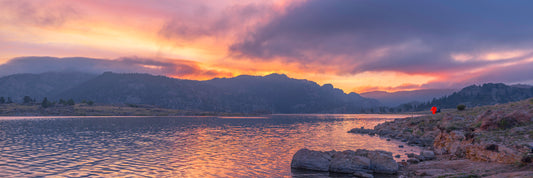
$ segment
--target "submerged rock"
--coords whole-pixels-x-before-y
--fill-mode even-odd
[[[354,151],[349,150],[341,152],[331,151],[327,152],[310,150],[306,149],[301,149],[294,154],[290,167],[295,168],[320,171],[327,171],[341,173],[373,173],[371,172],[380,173],[393,174],[397,173],[399,168],[398,163],[394,160],[391,152],[389,152],[378,150],[373,151],[361,149]]]
[[[364,172],[356,172],[352,174],[356,177],[363,178],[373,178],[375,177],[371,174]]]
[[[375,130],[371,129],[366,129],[363,127],[359,128],[356,128],[352,129],[349,131],[347,132],[350,133],[366,134],[375,134]]]
[[[420,160],[416,158],[410,158],[406,161],[411,164],[416,164],[420,162]]]

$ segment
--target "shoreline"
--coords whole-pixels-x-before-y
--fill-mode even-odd
[[[162,108],[149,105],[136,105],[132,106],[126,105],[99,105],[101,104],[90,105],[81,103],[70,106],[54,106],[46,108],[41,107],[39,104],[20,104],[12,103],[10,104],[0,104],[0,117],[7,116],[5,117],[28,116],[32,117],[45,116],[151,116],[155,117],[162,116],[258,116],[261,114],[249,113],[251,114],[235,113],[213,112],[186,110]]]
[[[410,177],[415,176],[442,177],[483,177],[487,176],[502,177],[533,177],[533,97],[523,101],[471,108],[463,111],[449,110],[438,114],[400,119],[379,124],[372,129],[354,128],[349,133],[376,135],[381,137],[399,140],[409,145],[422,147],[423,149],[432,151],[437,157],[433,160],[427,160],[419,159],[421,155],[411,155],[409,159],[398,163],[401,167],[397,175]]]

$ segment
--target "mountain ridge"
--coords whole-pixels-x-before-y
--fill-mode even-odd
[[[410,102],[425,102],[430,101],[434,98],[445,96],[451,94],[459,89],[420,89],[422,90],[404,91],[391,92],[381,91],[375,91],[360,93],[360,95],[364,97],[377,99],[381,103],[385,106],[398,106],[398,105]]]
[[[293,79],[284,74],[272,74],[264,76],[256,76],[244,75],[231,78],[219,78],[203,81],[177,79],[164,76],[157,76],[149,74],[135,73],[122,73],[104,72],[103,74],[75,82],[65,79],[58,79],[67,83],[72,83],[68,87],[64,85],[52,86],[53,90],[37,87],[30,91],[22,92],[8,92],[0,93],[0,96],[10,96],[17,95],[17,99],[23,96],[33,96],[37,94],[38,102],[44,97],[57,100],[61,98],[68,99],[72,98],[76,101],[91,100],[97,103],[104,103],[111,104],[115,103],[146,104],[158,106],[165,108],[188,110],[245,113],[358,113],[364,109],[380,105],[376,100],[362,97],[355,93],[347,94],[343,91],[328,84],[320,86],[315,82],[303,79]],[[48,83],[55,84],[52,80],[42,80],[41,83]],[[11,75],[0,78],[0,80],[11,77]],[[47,74],[30,74],[36,76]],[[2,87],[11,85],[5,84]]]
[[[472,85],[465,87],[459,91],[455,92],[450,95],[444,96],[439,98],[435,98],[429,102],[420,104],[416,106],[408,106],[413,107],[417,110],[425,110],[433,106],[436,106],[442,108],[454,108],[458,106],[456,105],[463,104],[467,106],[467,107],[471,107],[487,105],[502,104],[522,100],[533,97],[533,86],[525,85],[508,85],[501,83],[487,83],[480,85]]]

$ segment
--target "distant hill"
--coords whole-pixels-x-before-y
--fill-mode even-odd
[[[404,103],[411,102],[425,102],[430,101],[434,98],[440,97],[452,94],[457,89],[422,89],[424,90],[402,91],[394,92],[376,91],[361,93],[360,95],[367,98],[371,98],[376,99],[385,106],[393,107],[391,106],[397,106]]]
[[[146,74],[120,74],[107,72],[103,74],[60,93],[56,97],[65,98],[72,98],[78,101],[85,100],[92,100],[98,103],[116,103],[147,104],[176,109],[211,111],[252,113],[358,113],[361,109],[374,107],[380,105],[376,100],[364,98],[355,93],[345,94],[342,90],[334,88],[328,84],[320,86],[314,82],[303,80],[293,79],[281,74],[273,74],[266,76],[240,76],[233,78],[221,78],[205,81],[183,80]]]
[[[417,106],[418,110],[422,110],[435,106],[443,108],[455,108],[459,104],[464,104],[468,107],[472,107],[477,106],[498,104],[511,102],[518,101],[533,97],[533,87],[528,85],[513,85],[511,86],[500,83],[488,83],[481,85],[472,85],[464,88],[458,92],[455,92],[451,95],[433,99],[431,102],[421,104]]]
[[[62,92],[78,85],[88,80],[97,76],[98,75],[84,73],[74,72],[46,72],[48,73],[36,74],[16,74],[3,77],[0,78],[0,96],[6,97],[10,97],[14,99],[14,101],[21,101],[24,96],[30,96],[36,99],[40,100],[44,97],[51,97],[57,95]]]
[[[326,84],[321,86],[314,82],[306,80],[299,80],[290,78],[282,74],[273,74],[262,77],[256,76],[248,76],[244,75],[233,78],[223,79],[215,79],[203,82],[206,84],[224,92],[223,101],[242,100],[236,103],[254,103],[254,107],[258,109],[270,109],[275,113],[358,113],[363,108],[370,108],[380,105],[376,100],[362,97],[355,93],[345,94],[342,90],[335,88],[330,84]],[[237,105],[233,107],[239,108]]]

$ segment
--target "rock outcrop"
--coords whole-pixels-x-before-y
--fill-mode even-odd
[[[302,149],[298,151],[297,151],[293,157],[291,164],[291,167],[311,170],[324,171],[329,171],[329,166],[332,159],[333,153],[334,155],[335,151],[330,152],[326,152],[314,151],[306,149]]]
[[[424,146],[426,150],[422,151],[419,155],[413,154],[407,154],[408,159],[401,162],[405,170],[400,171],[401,176],[428,176],[439,177],[472,176],[476,177],[492,175],[496,177],[531,177],[533,158],[533,98],[527,100],[511,103],[471,108],[463,111],[455,111],[451,110],[438,114],[418,117],[399,119],[379,124],[372,129],[356,128],[348,132],[352,133],[367,134],[371,135],[375,134],[383,137],[397,139],[412,145]]]
[[[367,175],[370,173],[374,173],[393,174],[397,173],[399,168],[398,163],[394,160],[391,152],[389,152],[378,150],[373,151],[361,149],[355,151],[349,150],[340,152],[334,151],[329,151],[325,152],[321,151],[314,151],[306,149],[301,149],[294,154],[291,164],[291,168],[305,169],[309,170],[324,171],[343,173],[348,173],[362,175]]]
[[[518,126],[525,125],[531,122],[533,118],[533,113],[522,110],[516,110],[510,113],[506,113],[502,111],[496,111],[488,110],[477,117],[476,121],[482,124],[480,126],[481,130],[484,130],[509,129]]]
[[[437,154],[449,154],[454,157],[461,158],[465,158],[473,160],[494,162],[505,163],[513,163],[520,162],[522,158],[518,152],[504,145],[493,143],[477,142],[473,139],[468,139],[462,131],[452,131],[448,133],[444,131],[436,137],[434,144],[434,149]]]
[[[371,161],[368,157],[364,157],[356,154],[356,152],[349,150],[341,152],[337,152],[334,154],[329,166],[329,171],[332,172],[346,173],[363,172],[368,172],[368,170],[371,170]]]

